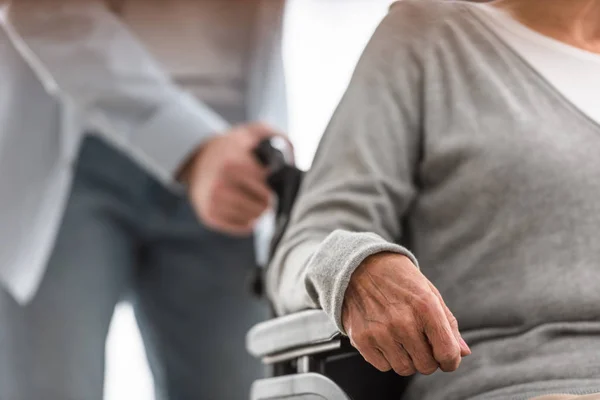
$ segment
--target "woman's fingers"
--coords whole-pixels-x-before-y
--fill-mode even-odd
[[[366,259],[354,272],[345,293],[342,317],[343,325],[348,332],[360,332],[350,336],[355,345],[367,360],[380,369],[389,367],[401,375],[409,375],[417,371],[423,374],[432,374],[438,369],[448,372],[456,370],[461,362],[463,354],[469,353],[468,348],[462,343],[455,318],[442,301],[438,291],[405,256],[388,253],[381,253]]]
[[[392,367],[384,355],[376,346],[374,338],[360,335],[352,335],[352,333],[348,332],[352,346],[356,348],[367,362],[383,373],[392,370]]]
[[[405,376],[410,376],[416,373],[417,371],[422,372],[415,366],[411,357],[405,348],[403,344],[394,339],[394,333],[385,335],[380,338],[381,344],[380,342],[381,351],[392,368],[398,375]],[[437,369],[437,364],[433,370]]]
[[[450,310],[445,303],[438,289],[429,281],[429,285],[432,291],[436,296],[442,307],[449,323],[454,336],[459,344],[461,351],[461,356],[464,357],[470,355],[471,351],[469,347],[462,337],[459,330],[458,321]]]

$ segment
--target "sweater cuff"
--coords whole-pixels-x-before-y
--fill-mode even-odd
[[[197,101],[190,95],[184,94],[177,97],[177,101],[164,106],[147,122],[134,131],[130,141],[135,149],[141,153],[161,180],[168,184],[172,184],[174,176],[182,164],[208,139],[229,129],[229,124],[210,109]]]
[[[307,269],[306,282],[306,288],[310,296],[330,317],[342,333],[346,334],[342,322],[342,309],[345,293],[352,275],[361,263],[370,256],[383,252],[397,253],[408,257],[418,269],[418,263],[414,255],[404,247],[387,241],[378,235],[371,233],[357,233],[340,230],[336,230],[330,234],[320,246],[309,262]]]

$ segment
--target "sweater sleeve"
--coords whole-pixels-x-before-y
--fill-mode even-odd
[[[348,88],[321,141],[312,168],[305,178],[288,230],[269,268],[267,283],[269,293],[278,313],[283,314],[306,308],[321,308],[333,319],[342,333],[341,313],[344,295],[352,274],[366,257],[381,252],[393,252],[406,255],[417,265],[417,261],[408,249],[398,244],[402,242],[404,217],[416,193],[414,181],[419,157],[421,129],[421,87],[422,79],[421,46],[403,24],[417,16],[413,1],[393,7],[376,31],[361,58]]]

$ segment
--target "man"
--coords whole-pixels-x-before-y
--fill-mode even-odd
[[[132,299],[154,375],[157,399],[242,398],[261,369],[244,358],[243,337],[247,328],[264,316],[264,307],[248,298],[247,277],[255,260],[251,235],[257,219],[269,207],[270,193],[265,184],[266,170],[255,161],[251,152],[260,140],[277,134],[276,130],[260,123],[240,124],[246,121],[267,120],[281,129],[286,125],[278,47],[282,8],[280,1],[192,2],[172,2],[163,10],[164,2],[135,1],[115,2],[64,0],[16,0],[7,4],[0,31],[0,186],[0,280],[0,398],[14,400],[102,399],[105,339],[115,304],[126,294]],[[198,70],[173,48],[184,47],[192,60],[207,68],[195,79],[187,87],[207,99],[212,107],[179,90],[122,22],[126,21],[179,79],[177,68]],[[152,36],[153,29],[172,32],[185,25],[180,34],[197,28],[197,36],[173,36],[159,46],[162,36]],[[164,28],[160,18],[172,17],[170,28]],[[203,16],[201,22],[185,18]],[[196,215],[205,223],[200,227]]]

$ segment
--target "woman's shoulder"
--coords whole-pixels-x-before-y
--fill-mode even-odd
[[[412,49],[423,55],[431,48],[448,46],[452,47],[461,46],[464,40],[470,40],[480,35],[481,27],[473,21],[473,14],[470,9],[479,5],[464,1],[434,0],[399,0],[391,5],[387,15],[379,26],[379,36],[387,39],[392,49]],[[459,31],[464,34],[455,34]]]
[[[415,31],[420,33],[421,38],[440,30],[440,28],[454,25],[454,22],[460,22],[471,17],[469,9],[478,5],[466,1],[438,0],[398,0],[391,5],[386,19],[388,24],[396,27],[398,33],[405,33]]]
[[[389,14],[399,17],[403,16],[417,17],[420,21],[427,20],[431,22],[439,21],[440,19],[451,18],[464,13],[464,11],[470,7],[476,7],[477,5],[470,1],[454,0],[396,0],[389,6]]]

